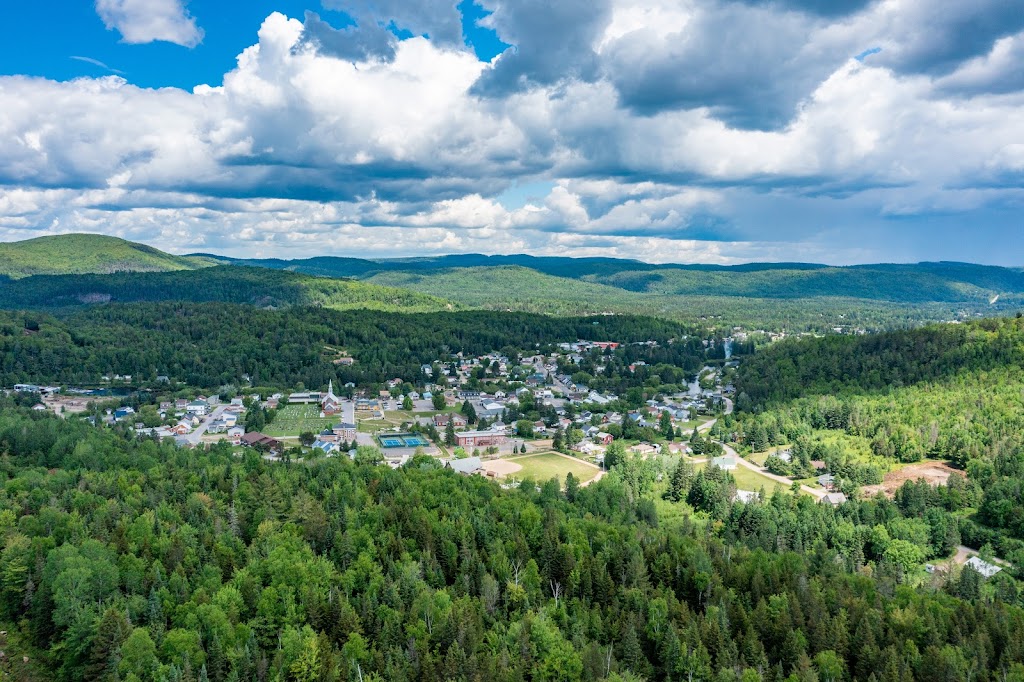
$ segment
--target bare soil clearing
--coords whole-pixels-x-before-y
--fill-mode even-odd
[[[886,474],[882,484],[861,487],[862,497],[871,497],[881,491],[888,498],[894,497],[895,493],[906,481],[917,480],[925,480],[930,485],[935,486],[944,485],[952,475],[966,476],[964,472],[957,470],[942,462],[924,462],[906,466]]]

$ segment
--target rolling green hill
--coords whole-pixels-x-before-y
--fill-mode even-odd
[[[49,307],[107,300],[168,300],[187,292],[188,300],[243,302],[274,306],[309,303],[331,307],[372,307],[402,310],[431,310],[454,306],[560,314],[637,313],[712,326],[824,331],[836,328],[876,330],[919,325],[926,322],[1006,314],[1024,308],[1024,270],[958,263],[889,264],[842,267],[795,263],[756,263],[733,266],[657,264],[610,258],[460,255],[394,259],[368,259],[326,256],[298,260],[230,258],[213,254],[170,255],[147,246],[96,235],[63,235],[0,245],[0,274],[16,280],[35,275],[80,275],[76,280],[37,279],[0,293],[0,304],[10,307]],[[128,271],[147,273],[174,271],[197,273],[179,278],[125,277]],[[338,278],[362,281],[392,289],[362,289]],[[231,275],[231,266],[247,272]]]
[[[241,303],[273,308],[297,305],[322,307],[340,310],[358,308],[395,311],[422,312],[459,309],[458,305],[426,294],[364,282],[317,277],[296,273],[247,267],[218,266],[200,269],[166,272],[65,275],[39,275],[12,281],[0,287],[0,307],[10,309],[55,308],[114,302],[173,301]]]
[[[425,258],[371,260],[328,257],[295,260],[221,261],[337,277],[348,277],[420,291],[476,307],[544,312],[551,314],[625,313],[634,312],[714,325],[824,331],[837,327],[873,330],[917,325],[926,322],[1005,314],[1024,306],[1024,270],[957,263],[890,264],[841,267],[795,263],[720,265],[658,265],[623,259],[538,257],[521,255],[487,256],[472,254]]]
[[[198,260],[172,255],[146,245],[135,243],[118,238],[92,234],[70,234],[55,236],[41,237],[18,242],[0,243],[0,274],[14,279],[40,274],[65,274],[133,272],[155,272],[188,270],[204,266]]]

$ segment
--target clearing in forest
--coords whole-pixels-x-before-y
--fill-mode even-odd
[[[933,486],[945,485],[951,475],[965,476],[965,472],[953,468],[944,462],[934,461],[928,461],[908,465],[891,471],[884,476],[883,483],[875,485],[865,486],[861,488],[862,497],[867,498],[881,492],[888,498],[893,498],[896,492],[906,481],[915,480],[924,480]]]

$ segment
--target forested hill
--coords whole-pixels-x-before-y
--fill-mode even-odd
[[[957,374],[982,370],[997,370],[1018,375],[1024,365],[1024,320],[1019,317],[981,320],[959,325],[950,324],[864,336],[832,336],[784,341],[770,346],[741,365],[737,376],[738,408],[744,409],[816,394],[881,391],[953,377]]]
[[[16,278],[39,274],[60,274],[105,273],[132,271],[171,271],[193,269],[204,264],[200,260],[171,255],[149,246],[107,236],[92,234],[70,234],[66,235],[42,237],[17,242],[0,243],[0,275]]]
[[[685,296],[730,296],[750,298],[787,299],[823,297],[843,297],[896,302],[932,302],[989,301],[997,295],[1021,299],[1024,294],[1024,271],[1019,269],[958,263],[885,264],[842,267],[794,263],[755,263],[732,266],[696,264],[653,264],[632,260],[605,258],[536,257],[527,255],[487,256],[474,254],[424,258],[370,260],[355,258],[322,257],[293,260],[268,259],[260,260],[233,259],[199,253],[202,258],[217,259],[225,262],[336,277],[371,278],[390,273],[404,273],[413,282],[463,271],[468,278],[486,279],[488,269],[516,267],[559,278],[581,280],[636,292]]]
[[[794,331],[875,330],[911,327],[930,322],[1009,314],[1024,307],[1024,270],[953,263],[837,267],[796,263],[717,265],[652,264],[626,259],[463,255],[397,259],[368,259],[326,256],[296,260],[231,258],[215,255],[174,256],[143,245],[95,235],[66,235],[0,245],[0,275],[15,279],[43,275],[23,283],[0,282],[0,307],[48,307],[108,300],[214,300],[272,306],[306,304],[345,308],[360,306],[385,309],[441,309],[447,305],[562,315],[643,314],[725,329],[736,326]],[[405,291],[360,289],[352,284],[333,283],[327,278],[356,280]],[[47,279],[44,275],[95,274],[67,280]],[[227,271],[230,267],[241,271],[236,282]]]
[[[130,374],[140,382],[152,382],[157,375],[166,375],[194,386],[213,388],[227,384],[242,384],[246,374],[256,386],[295,387],[325,387],[330,379],[338,386],[350,381],[362,386],[398,377],[411,378],[419,376],[421,366],[458,352],[480,355],[504,348],[517,350],[576,340],[659,341],[661,345],[643,357],[651,365],[642,367],[632,382],[662,361],[692,374],[700,370],[711,353],[723,356],[720,342],[707,352],[700,337],[681,338],[693,330],[675,322],[628,316],[573,318],[487,311],[439,312],[424,314],[391,313],[362,309],[339,311],[307,307],[273,310],[221,303],[114,304],[85,308],[60,319],[36,313],[0,313],[0,386],[20,383],[95,384],[104,374]],[[334,363],[343,354],[356,359],[350,367]]]
[[[797,330],[827,331],[836,327],[873,330],[898,328],[970,316],[1007,314],[1024,307],[1024,272],[1016,269],[953,263],[835,267],[807,264],[751,264],[736,266],[688,265],[655,265],[627,260],[468,255],[417,259],[375,260],[324,257],[302,260],[230,261],[243,264],[332,276],[352,277],[384,285],[398,286],[479,307],[570,314],[637,312],[689,321],[700,321],[723,328],[737,326]]]
[[[197,270],[173,272],[127,272],[108,275],[38,275],[0,285],[0,309],[27,309],[50,308],[109,302],[173,301],[245,303],[261,307],[279,307],[297,305],[343,309],[362,308],[384,310],[428,311],[457,309],[458,305],[427,294],[369,283],[312,276],[297,273],[246,267],[218,266]]]
[[[1012,580],[996,580],[998,598],[982,592],[972,571],[942,591],[899,585],[900,540],[867,567],[863,547],[875,552],[886,523],[903,522],[903,508],[885,500],[855,502],[836,509],[779,492],[763,503],[723,505],[714,523],[660,517],[657,504],[641,492],[649,477],[618,468],[593,486],[561,489],[555,480],[504,491],[485,477],[460,477],[428,457],[416,457],[399,470],[373,465],[377,454],[364,447],[356,455],[289,465],[267,462],[253,449],[237,455],[227,443],[193,451],[14,407],[6,397],[0,405],[0,445],[5,482],[0,497],[0,621],[6,624],[4,672],[21,681],[123,680],[127,682],[327,682],[392,680],[517,682],[652,681],[741,682],[1020,680],[1024,672],[1024,619]]]

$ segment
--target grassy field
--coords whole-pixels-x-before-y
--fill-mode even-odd
[[[738,489],[757,492],[763,487],[768,495],[772,494],[776,488],[783,490],[787,490],[785,486],[739,464],[731,473],[736,482]]]
[[[556,478],[564,485],[565,475],[570,472],[581,482],[589,481],[597,475],[600,469],[582,462],[552,453],[521,456],[506,459],[521,466],[521,470],[515,473],[510,477],[521,480],[528,478],[541,482]]]
[[[758,453],[752,453],[746,456],[746,459],[751,462],[763,467],[769,456],[778,452],[789,450],[792,446],[787,444],[782,446],[770,447],[767,451]]]
[[[280,408],[273,422],[264,429],[265,434],[271,436],[297,436],[302,433],[308,431],[316,434],[339,421],[340,416],[321,418],[319,405],[288,405]]]

